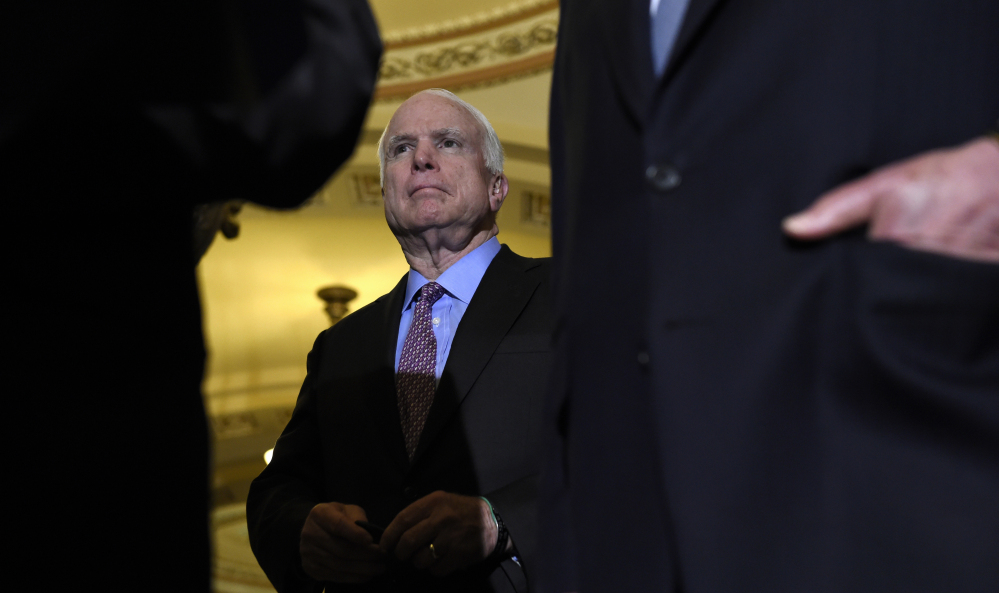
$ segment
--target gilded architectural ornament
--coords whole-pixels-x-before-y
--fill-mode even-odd
[[[347,304],[357,296],[357,292],[353,289],[348,287],[337,285],[332,285],[320,288],[317,292],[317,296],[326,303],[325,309],[331,321],[331,326],[335,324],[348,314],[349,310]]]
[[[435,87],[455,89],[492,84],[549,69],[553,61],[558,25],[557,3],[552,6],[540,4],[545,10],[520,15],[520,20],[506,22],[472,34],[457,34],[420,44],[394,48],[388,44],[380,69],[380,77],[376,94],[377,99],[404,97],[424,88]]]
[[[492,30],[510,23],[520,21],[547,12],[557,12],[559,4],[558,0],[520,0],[507,3],[492,10],[473,15],[465,15],[459,18],[440,21],[431,25],[400,30],[382,32],[382,39],[386,50],[390,51],[412,45],[422,45],[447,39],[474,34],[483,31]]]
[[[428,52],[418,53],[413,57],[406,57],[390,55],[381,63],[380,80],[389,83],[396,79],[418,76],[429,77],[445,74],[453,69],[474,67],[492,58],[511,58],[518,57],[542,46],[554,46],[556,40],[558,21],[553,18],[536,24],[526,31],[514,33],[504,32],[492,40],[480,40],[463,42],[455,45],[436,48]]]
[[[546,228],[550,227],[551,219],[550,193],[545,191],[527,190],[521,191],[521,222]]]
[[[375,172],[373,173],[360,172],[352,174],[351,178],[353,183],[354,195],[353,206],[361,208],[367,208],[378,209],[379,213],[383,207],[383,199],[381,193],[381,185],[379,173]]]
[[[257,419],[252,411],[242,411],[240,412],[216,415],[211,417],[211,419],[216,438],[221,439],[227,439],[246,435],[256,431],[258,427],[258,423]]]

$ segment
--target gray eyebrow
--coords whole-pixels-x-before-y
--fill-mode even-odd
[[[389,137],[387,142],[385,143],[386,147],[392,146],[402,141],[409,140],[413,139],[413,136],[409,135],[394,135]]]
[[[436,129],[430,133],[435,138],[440,138],[448,136],[452,136],[457,137],[463,140],[467,137],[459,128],[453,127]],[[387,154],[391,148],[401,142],[414,140],[415,136],[411,134],[394,135],[388,138],[385,144],[385,150]]]
[[[435,137],[456,136],[460,138],[464,138],[465,136],[461,130],[457,128],[451,127],[447,127],[449,128],[444,128],[433,131],[432,135]]]

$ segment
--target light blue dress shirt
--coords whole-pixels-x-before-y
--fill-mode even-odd
[[[458,326],[488,266],[501,249],[498,238],[494,237],[460,259],[450,267],[436,280],[446,291],[432,307],[433,329],[437,344],[436,379],[439,383]],[[415,304],[414,298],[429,280],[412,268],[409,272],[401,320],[399,328],[395,360],[395,368],[397,372],[406,336],[412,323]]]
[[[670,53],[676,40],[689,0],[650,0],[651,45],[654,70],[657,77],[662,76]]]

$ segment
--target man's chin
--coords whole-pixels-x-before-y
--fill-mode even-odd
[[[444,204],[441,200],[431,199],[419,201],[416,205],[413,218],[414,223],[419,226],[432,226],[442,224],[446,222],[446,214]]]

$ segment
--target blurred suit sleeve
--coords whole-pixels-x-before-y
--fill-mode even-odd
[[[295,207],[311,195],[351,154],[373,93],[381,47],[375,20],[365,0],[216,1],[132,4],[109,0],[81,6],[69,4],[7,9],[2,74],[0,142],[4,153],[55,165],[63,154],[39,148],[75,138],[65,150],[65,160],[76,163],[83,151],[88,171],[111,164],[92,156],[103,143],[105,155],[121,150],[142,151],[147,158],[129,169],[138,176],[167,178],[175,200],[193,203],[239,198],[274,207]]]
[[[147,115],[166,129],[199,167],[203,166],[211,178],[199,180],[225,197],[239,198],[274,207],[294,207],[312,194],[353,151],[373,92],[381,50],[376,24],[365,0],[306,0],[290,3],[297,11],[288,10],[287,3],[276,5],[259,0],[234,5],[225,15],[231,74],[228,102],[221,105],[182,106],[149,104],[146,108]]]

